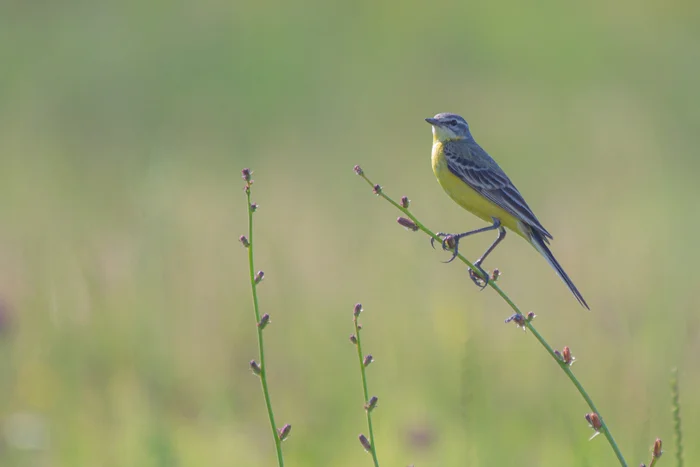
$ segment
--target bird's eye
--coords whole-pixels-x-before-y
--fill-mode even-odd
[[[457,123],[456,120],[452,119],[454,120],[450,120],[448,123],[448,124],[453,125],[455,125]]]

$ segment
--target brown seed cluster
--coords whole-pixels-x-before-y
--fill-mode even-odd
[[[364,449],[368,452],[371,451],[372,447],[369,441],[365,435],[364,434],[360,434],[359,436],[359,440]]]
[[[419,228],[416,223],[409,219],[404,217],[399,217],[397,220],[398,224],[410,230],[415,231],[419,230]]]
[[[371,411],[376,407],[378,400],[379,399],[375,396],[372,396],[368,402],[364,405],[365,410],[370,411]]]
[[[571,353],[570,347],[566,346],[563,349],[562,353],[563,361],[564,363],[570,366],[574,362],[575,358]]]
[[[253,182],[252,177],[252,172],[249,168],[245,168],[241,171],[242,177],[242,178],[245,182],[244,189],[245,193],[250,193],[251,186]]]
[[[362,304],[361,303],[357,303],[354,307],[353,311],[353,315],[356,319],[358,317],[363,310]]]
[[[255,275],[255,284],[259,284],[264,278],[264,273],[261,269],[261,271],[257,271],[259,272]]]
[[[594,412],[586,413],[585,417],[591,427],[595,432],[593,436],[589,439],[592,439],[599,434],[602,427],[602,422],[598,414]]]
[[[291,424],[285,424],[278,432],[279,438],[281,441],[285,441],[288,437],[290,433],[291,429]]]
[[[249,168],[245,168],[241,171],[242,175],[242,179],[247,183],[249,183],[253,180],[251,178],[252,172]]]
[[[522,328],[524,332],[526,329],[526,323],[527,321],[525,316],[519,313],[515,313],[505,320],[505,324],[506,323],[514,322],[518,328]]]
[[[270,315],[266,313],[264,313],[257,325],[261,330],[265,329],[265,328],[270,322]]]

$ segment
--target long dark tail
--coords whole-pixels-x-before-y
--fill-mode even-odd
[[[533,229],[530,229],[529,236],[530,241],[533,245],[545,258],[572,292],[581,305],[588,309],[590,309],[586,302],[577,288],[553,255],[547,245],[546,240],[541,234]]]

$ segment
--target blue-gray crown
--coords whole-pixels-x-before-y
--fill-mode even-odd
[[[426,121],[430,124],[446,128],[453,132],[456,136],[468,136],[470,132],[468,124],[464,118],[457,114],[451,113],[438,113],[432,118],[427,118]]]

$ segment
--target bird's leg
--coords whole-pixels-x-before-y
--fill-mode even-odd
[[[475,234],[502,228],[501,225],[500,219],[496,218],[492,218],[493,224],[489,226],[458,234],[450,234],[439,232],[435,235],[442,240],[442,248],[447,251],[451,249],[453,253],[451,258],[444,263],[448,263],[454,260],[458,254],[459,241],[463,238]],[[431,238],[431,245],[434,249],[434,238]],[[492,245],[491,248],[495,247],[499,240]],[[491,251],[489,250],[482,258],[486,256]]]
[[[497,228],[499,231],[497,239],[494,241],[480,258],[474,262],[474,266],[478,269],[483,276],[483,278],[479,277],[472,269],[469,269],[469,273],[470,277],[475,284],[482,289],[488,285],[489,279],[489,274],[480,266],[486,258],[506,236],[506,231],[504,227],[501,226]]]

